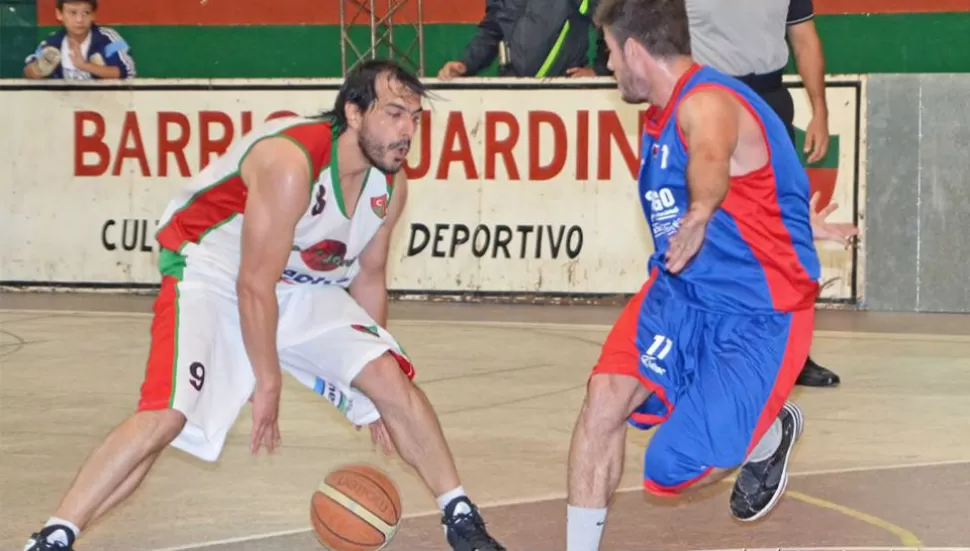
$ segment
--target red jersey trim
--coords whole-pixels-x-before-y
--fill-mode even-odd
[[[662,109],[655,105],[651,105],[645,113],[645,130],[647,134],[656,139],[660,137],[661,132],[666,125],[674,110],[680,98],[679,97],[683,88],[689,79],[693,77],[703,66],[695,62],[690,67],[678,80],[665,107]]]
[[[173,215],[169,221],[157,234],[157,240],[163,248],[179,253],[186,242],[199,242],[209,232],[230,219],[235,215],[243,212],[248,194],[247,189],[237,171],[222,180],[196,193],[182,208]]]
[[[285,130],[280,133],[296,142],[305,152],[311,165],[311,186],[331,161],[331,146],[334,139],[334,127],[330,121],[296,125]]]
[[[244,214],[248,191],[237,166],[235,171],[227,175],[221,180],[195,193],[170,219],[157,233],[157,241],[164,248],[178,253],[187,242],[198,243],[208,233],[238,214]],[[332,126],[329,121],[300,124],[263,137],[253,144],[268,138],[283,136],[297,143],[305,152],[311,165],[311,187],[324,167],[328,166],[332,139]],[[240,159],[240,165],[252,149],[251,145]]]

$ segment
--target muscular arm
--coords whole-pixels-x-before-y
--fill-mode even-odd
[[[739,106],[726,92],[711,89],[694,92],[681,103],[678,109],[678,123],[685,139],[689,153],[687,172],[687,183],[690,196],[688,215],[706,220],[710,218],[726,196],[729,187],[731,159],[738,143],[739,131]]]
[[[727,92],[716,89],[699,89],[683,99],[678,108],[677,123],[685,141],[688,152],[686,176],[689,199],[689,205],[681,220],[676,234],[669,239],[665,267],[670,273],[676,274],[682,271],[700,250],[704,242],[707,224],[726,196],[730,185],[731,161],[738,143],[739,129],[739,107]]]
[[[278,307],[275,289],[291,251],[296,223],[306,210],[310,199],[310,169],[306,154],[295,144],[286,138],[269,138],[255,145],[242,164],[241,174],[248,187],[248,194],[242,232],[241,264],[236,286],[243,339],[258,385],[272,388],[282,384],[276,338],[278,322]]]
[[[827,119],[828,114],[825,93],[825,67],[824,56],[821,43],[816,31],[814,20],[808,20],[793,24],[788,27],[788,34],[795,57],[797,69],[803,81],[812,106],[813,116]]]
[[[372,239],[360,256],[360,272],[351,284],[349,290],[351,295],[381,328],[387,326],[387,301],[386,268],[388,258],[390,241],[393,231],[406,203],[407,195],[407,181],[403,171],[396,175],[392,194],[385,223]]]

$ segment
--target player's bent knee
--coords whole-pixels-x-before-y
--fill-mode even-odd
[[[152,450],[163,448],[175,439],[185,427],[186,417],[182,412],[172,409],[162,409],[160,410],[145,410],[135,413],[130,421],[134,426],[136,435],[140,440],[139,444]]]
[[[352,384],[377,405],[380,410],[388,405],[410,400],[410,393],[417,389],[410,379],[401,363],[401,359],[390,352],[386,352],[367,364],[353,380]]]
[[[675,496],[687,490],[706,476],[711,469],[705,467],[692,458],[672,448],[659,438],[655,438],[648,447],[644,461],[644,489],[651,494],[663,497]]]

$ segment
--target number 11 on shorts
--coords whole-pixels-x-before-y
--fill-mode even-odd
[[[653,337],[653,342],[646,351],[646,355],[650,356],[659,360],[663,360],[669,353],[672,348],[672,340],[663,335],[658,334]]]

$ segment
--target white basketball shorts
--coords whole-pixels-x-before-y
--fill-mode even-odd
[[[225,277],[211,275],[189,266],[180,270],[179,276],[164,275],[153,309],[150,351],[138,406],[139,411],[171,408],[183,413],[187,420],[185,427],[171,445],[206,461],[216,461],[221,453],[227,435],[255,387],[255,378],[243,342],[235,290]],[[328,400],[356,425],[370,424],[380,418],[372,401],[351,386],[351,382],[368,363],[387,352],[393,356],[410,379],[415,375],[412,365],[396,340],[370,317],[343,288],[337,286],[281,287],[277,293],[279,308],[277,343],[282,369]]]

